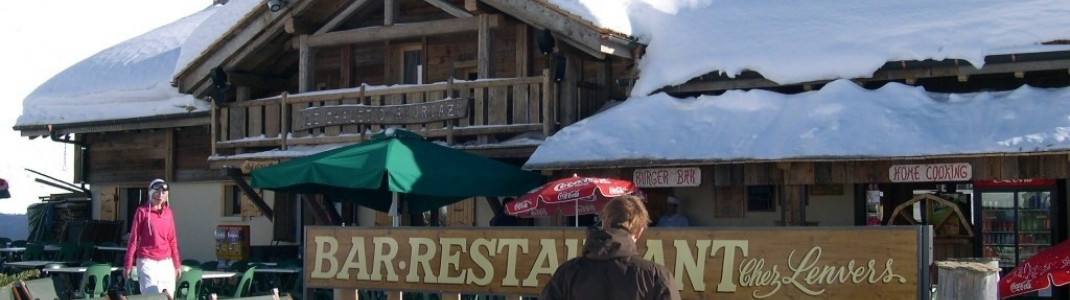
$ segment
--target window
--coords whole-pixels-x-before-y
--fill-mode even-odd
[[[230,184],[225,184],[223,187],[223,196],[221,202],[222,210],[222,216],[226,217],[231,216],[241,216],[242,210],[242,198],[243,196],[241,190],[236,185]]]
[[[767,186],[748,186],[746,195],[747,199],[747,211],[767,211],[771,212],[776,210],[776,190],[775,186],[769,185]]]
[[[398,47],[399,69],[399,79],[401,84],[422,84],[424,72],[422,58],[422,46],[419,44],[412,44]]]

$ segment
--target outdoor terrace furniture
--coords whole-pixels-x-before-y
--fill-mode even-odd
[[[228,299],[235,300],[285,300],[294,299],[288,295],[284,295],[280,296],[278,290],[279,289],[272,289],[271,293],[267,295],[250,296],[233,298]],[[209,299],[214,300],[220,299],[214,293],[210,295]]]
[[[47,277],[29,280],[20,281],[15,284],[16,293],[19,299],[31,300],[42,299],[40,300],[61,299],[59,291],[63,288],[52,278]]]
[[[198,268],[191,268],[188,270],[184,270],[176,284],[176,290],[174,294],[174,299],[191,300],[198,300],[203,287],[202,282],[203,271]]]
[[[156,294],[149,294],[127,295],[120,295],[119,298],[121,300],[171,300],[172,298],[166,293],[158,293]]]
[[[81,282],[75,292],[78,297],[85,298],[92,298],[101,297],[106,295],[112,278],[112,271],[115,270],[110,264],[97,264],[88,267],[82,277]]]

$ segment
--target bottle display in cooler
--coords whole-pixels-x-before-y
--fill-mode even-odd
[[[982,220],[983,256],[988,257],[998,257],[1000,267],[1008,271],[1037,253],[1051,246],[1052,241],[1051,212],[1050,205],[1051,191],[1009,191],[1007,192],[985,192],[981,193],[982,209]]]

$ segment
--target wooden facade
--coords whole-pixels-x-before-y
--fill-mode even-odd
[[[491,0],[443,0],[333,1],[299,1],[286,10],[274,13],[259,9],[228,34],[234,37],[215,46],[175,78],[181,91],[214,100],[217,105],[212,118],[213,166],[234,165],[250,160],[246,154],[295,146],[353,143],[390,127],[402,127],[433,139],[493,157],[519,161],[528,157],[536,145],[494,145],[522,134],[552,135],[556,130],[591,115],[611,99],[622,99],[627,93],[634,65],[632,50],[641,46],[618,34],[610,33],[550,4],[539,1]],[[306,129],[295,121],[312,110],[330,112],[337,107],[370,106],[390,109],[454,99],[466,101],[467,112],[459,118],[426,120],[414,119],[393,123],[370,120]],[[227,87],[218,89],[212,75],[225,74]],[[274,159],[261,156],[252,160]]]
[[[85,155],[78,155],[87,161],[86,182],[105,184],[109,183],[138,182],[159,178],[171,181],[221,180],[225,178],[222,170],[210,168],[206,158],[210,155],[208,126],[168,128],[149,130],[99,133],[83,133],[79,138],[86,146]]]

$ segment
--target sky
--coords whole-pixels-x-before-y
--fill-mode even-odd
[[[8,1],[0,12],[0,33],[8,42],[0,61],[4,80],[0,87],[0,100],[3,104],[0,114],[0,177],[10,181],[12,198],[0,200],[0,215],[24,214],[28,205],[37,202],[37,197],[61,191],[32,181],[38,176],[24,170],[28,168],[68,181],[73,178],[73,148],[45,139],[28,140],[12,129],[22,111],[23,100],[36,88],[61,71],[111,46],[203,9],[212,4],[210,0],[156,1],[126,0],[79,1],[71,0],[38,0],[34,1]],[[25,223],[10,224],[0,219],[0,236],[25,236]]]

